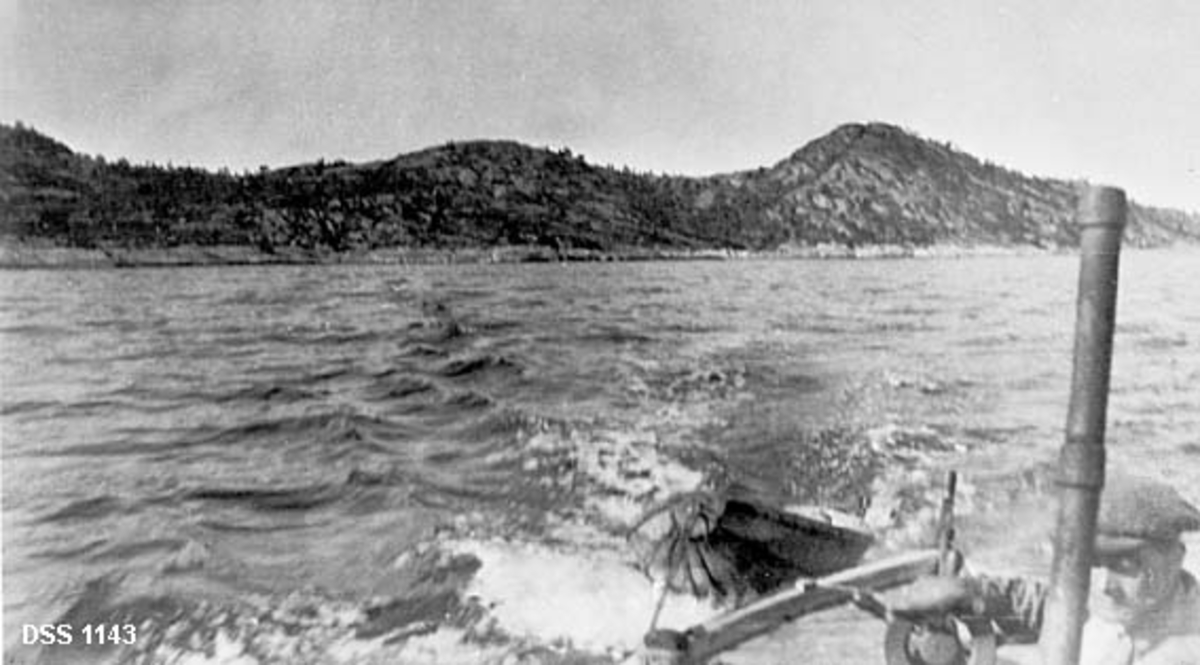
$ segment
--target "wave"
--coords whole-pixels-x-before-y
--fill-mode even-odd
[[[324,396],[324,393],[279,383],[267,383],[248,386],[220,394],[208,396],[208,399],[217,404],[242,401],[257,402],[292,403],[301,401],[317,399]]]
[[[225,487],[203,487],[184,492],[180,498],[186,501],[207,501],[239,504],[256,511],[270,512],[310,510],[330,505],[343,498],[346,493],[345,486],[322,483],[308,486],[263,489],[257,488]]]
[[[215,445],[248,444],[256,442],[274,443],[281,440],[290,443],[314,442],[327,445],[342,443],[361,443],[368,445],[376,443],[375,434],[379,432],[395,433],[404,430],[376,417],[366,416],[343,408],[329,412],[255,421],[226,428],[192,441],[188,445]]]
[[[68,561],[75,561],[84,556],[101,548],[109,542],[108,539],[101,538],[86,542],[80,545],[66,548],[67,549],[50,549],[37,552],[33,556],[42,559],[50,559]]]
[[[417,422],[422,431],[427,433],[437,428],[452,425],[473,414],[483,412],[493,407],[495,403],[489,395],[474,391],[452,392],[445,393],[438,389],[439,398],[402,399],[393,401],[387,405],[384,412],[389,418]]]
[[[479,332],[492,334],[503,333],[507,333],[524,327],[528,324],[525,320],[510,319],[490,319],[486,320],[478,321],[473,325],[473,329]]]
[[[449,356],[449,352],[431,345],[423,341],[406,341],[401,346],[401,356],[409,358],[441,358]]]
[[[417,397],[426,397],[440,393],[438,387],[430,381],[410,375],[393,376],[399,372],[390,371],[377,374],[371,385],[366,388],[364,398],[369,402],[390,402]]]
[[[657,333],[692,335],[709,335],[731,331],[733,328],[727,325],[712,325],[689,320],[650,326],[647,327]]]
[[[443,344],[464,338],[473,333],[471,329],[457,321],[422,321],[409,324],[408,329],[413,341],[430,344]]]
[[[63,417],[85,417],[95,415],[110,416],[117,411],[128,411],[140,414],[159,414],[189,409],[189,403],[176,399],[171,391],[130,388],[122,388],[104,393],[109,397],[76,401],[59,405]],[[132,432],[135,428],[128,428]]]
[[[296,383],[307,385],[332,381],[350,377],[354,377],[360,374],[360,370],[350,365],[343,365],[304,374],[292,381]]]
[[[401,399],[390,405],[386,412],[389,417],[400,418],[419,418],[425,427],[452,425],[461,421],[464,416],[488,410],[496,404],[493,398],[482,392],[472,390],[454,391],[446,391],[431,385],[428,391],[414,394],[423,396],[427,392],[438,395],[441,399]],[[383,400],[383,395],[377,395],[375,401]]]
[[[70,327],[41,324],[15,324],[17,325],[0,326],[0,335],[6,335],[25,336],[31,338],[44,339],[50,337],[63,337],[76,334]]]
[[[361,344],[368,344],[385,339],[383,333],[376,331],[364,331],[346,327],[333,327],[326,325],[298,325],[268,332],[253,338],[257,343],[276,343],[286,345],[297,345],[323,347],[328,346],[332,347]]]
[[[192,390],[173,390],[140,386],[128,386],[115,390],[110,394],[134,398],[142,402],[161,402],[162,406],[155,408],[159,410],[185,409],[200,403],[227,405],[240,402],[259,404],[263,403],[282,404],[291,404],[309,400],[316,401],[329,395],[327,390],[312,390],[293,385],[299,383],[308,383],[303,380],[258,383],[236,386],[226,390],[215,392]],[[143,406],[133,408],[149,408]]]
[[[125,562],[148,555],[153,555],[166,553],[171,554],[181,551],[190,541],[179,538],[159,538],[116,544],[110,547],[94,551],[87,557],[90,562],[115,561]]]
[[[78,520],[94,521],[113,514],[125,512],[128,508],[125,502],[113,496],[105,495],[72,502],[66,506],[38,520],[39,523],[49,523],[66,522]]]
[[[245,421],[226,426],[204,425],[192,428],[167,430],[126,428],[123,438],[93,443],[78,444],[30,454],[41,456],[127,456],[148,455],[161,462],[192,460],[214,455],[221,458],[250,457],[260,453],[297,458],[313,463],[328,463],[353,455],[392,455],[396,446],[414,438],[419,430],[410,424],[373,415],[369,416],[340,406],[336,410],[320,413]]]
[[[417,465],[396,465],[356,468],[349,473],[344,484],[348,496],[353,496],[354,501],[348,504],[348,512],[355,513],[373,505],[365,493],[380,490],[401,490],[402,496],[393,499],[409,502],[426,509],[459,514],[490,506],[503,506],[502,518],[520,519],[512,500],[511,471],[518,464],[511,459],[501,463],[463,450],[442,450],[430,454]]]
[[[518,363],[505,356],[493,355],[487,355],[456,359],[451,360],[437,370],[437,374],[445,378],[460,379],[475,379],[485,375],[519,376],[524,373],[524,368]]]
[[[352,332],[336,332],[320,335],[303,340],[307,344],[319,346],[338,346],[373,343],[385,339],[383,334],[373,331],[354,331]]]
[[[23,400],[14,402],[6,402],[0,405],[0,416],[18,415],[54,409],[63,406],[62,402],[46,400]]]
[[[541,418],[518,412],[505,412],[482,417],[454,431],[444,431],[444,437],[423,441],[409,449],[404,457],[358,465],[346,478],[346,486],[365,488],[401,488],[407,499],[426,508],[454,512],[500,509],[497,524],[523,520],[552,509],[564,507],[562,490],[572,485],[575,464],[569,451],[530,449],[528,442],[542,431]]]
[[[633,344],[649,344],[659,341],[656,337],[616,326],[604,326],[597,330],[587,331],[570,339],[587,344],[612,344],[616,345]]]
[[[859,326],[858,333],[864,335],[882,333],[895,334],[900,333],[931,332],[938,331],[937,327],[922,321],[911,321],[901,320],[897,321],[877,320],[873,319]]]

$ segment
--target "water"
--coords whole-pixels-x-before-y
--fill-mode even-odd
[[[197,654],[282,662],[535,661],[626,656],[647,626],[655,598],[621,532],[653,501],[695,486],[714,470],[792,499],[861,514],[887,548],[920,544],[943,469],[963,471],[964,544],[979,565],[1033,572],[1044,566],[1039,535],[1013,539],[1012,525],[1044,520],[1045,470],[1060,444],[1069,376],[1077,259],[1067,256],[956,259],[461,266],[331,266],[7,272],[0,274],[0,443],[3,449],[4,642],[11,653],[33,657],[17,643],[23,623],[119,621],[140,625],[139,648],[157,663]],[[1164,478],[1200,503],[1200,254],[1135,250],[1124,255],[1108,436],[1112,464]],[[663,619],[683,626],[717,610],[703,602],[677,598]],[[57,650],[89,660],[102,652]]]

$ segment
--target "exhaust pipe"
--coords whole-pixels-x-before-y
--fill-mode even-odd
[[[1082,627],[1086,613],[1098,509],[1105,476],[1105,454],[1104,441],[1115,316],[1120,244],[1126,218],[1126,200],[1123,190],[1107,187],[1089,187],[1080,199],[1079,210],[1081,262],[1078,288],[1072,381],[1064,444],[1061,449],[1057,482],[1060,499],[1051,580],[1040,645],[1046,665],[1078,665]]]

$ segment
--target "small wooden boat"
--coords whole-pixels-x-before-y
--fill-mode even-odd
[[[812,507],[796,507],[736,489],[698,492],[680,496],[651,511],[639,525],[654,515],[669,511],[671,526],[652,551],[648,567],[662,573],[670,588],[703,596],[731,597],[737,602],[746,597],[767,593],[799,578],[823,576],[856,566],[874,541],[871,533],[852,525],[853,519],[835,512]]]
[[[780,506],[747,497],[734,497],[726,499],[724,510],[717,522],[717,528],[709,538],[728,542],[730,546],[760,566],[772,566],[787,571],[787,577],[818,577],[854,567],[874,541],[874,537],[867,531],[844,524],[831,513],[815,507],[798,507]]]

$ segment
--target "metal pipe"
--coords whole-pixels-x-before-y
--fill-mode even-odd
[[[1120,245],[1127,211],[1124,191],[1108,187],[1089,187],[1081,198],[1079,208],[1081,263],[1077,299],[1073,370],[1064,445],[1061,450],[1057,482],[1060,498],[1051,581],[1041,636],[1041,651],[1046,665],[1076,665],[1079,659],[1081,632],[1086,610],[1098,509],[1105,472],[1104,441],[1116,303]]]

